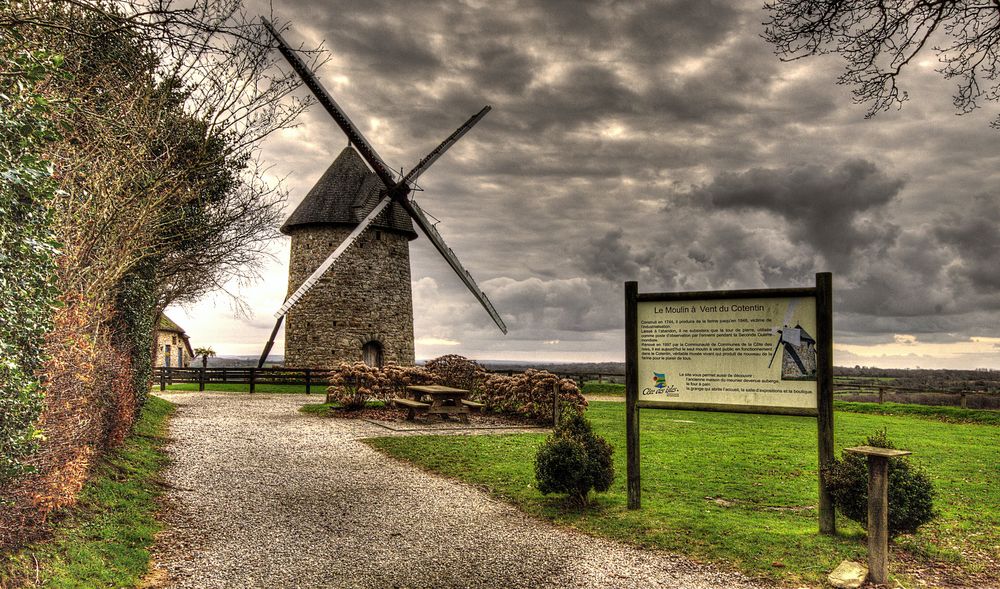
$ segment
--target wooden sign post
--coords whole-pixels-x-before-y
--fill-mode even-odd
[[[625,282],[626,358],[626,425],[628,509],[641,508],[640,448],[640,408],[657,408],[808,416],[817,418],[819,479],[819,532],[835,534],[835,510],[826,485],[824,471],[833,461],[832,274],[818,273],[815,287],[750,290],[666,293],[639,293],[637,282]],[[651,385],[639,387],[640,376]]]

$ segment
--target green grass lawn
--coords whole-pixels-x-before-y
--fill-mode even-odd
[[[334,402],[332,403],[323,403],[317,404],[315,403],[307,404],[299,408],[300,412],[323,417],[331,417],[335,416],[335,411],[343,407],[338,403]],[[386,404],[381,401],[370,401],[366,403],[366,408],[376,409],[385,408]]]
[[[864,533],[858,524],[839,517],[837,538],[817,534],[817,432],[814,418],[657,410],[642,410],[641,421],[643,509],[639,511],[626,510],[625,472],[624,403],[593,402],[587,413],[596,430],[615,446],[616,481],[609,493],[596,495],[590,507],[582,512],[568,508],[560,498],[542,496],[536,489],[533,470],[534,455],[544,435],[398,437],[369,440],[370,444],[394,456],[483,487],[532,514],[593,534],[684,554],[696,559],[726,563],[753,575],[816,583],[845,558],[865,561]],[[1000,551],[1000,464],[997,457],[1000,428],[985,425],[953,424],[918,417],[836,413],[835,439],[838,449],[859,443],[874,430],[884,427],[899,447],[914,451],[913,459],[927,467],[934,480],[940,517],[916,535],[898,540],[917,562],[944,562],[962,575],[983,573],[984,553],[995,557]],[[894,577],[911,587],[906,570],[896,570]]]
[[[153,535],[162,528],[155,518],[157,507],[155,500],[160,493],[159,473],[168,462],[163,450],[167,418],[174,408],[170,402],[150,396],[133,433],[120,448],[102,460],[92,479],[81,492],[78,506],[67,511],[53,527],[51,539],[0,556],[0,586],[19,586],[17,582],[34,583],[37,560],[40,586],[58,588],[135,587],[148,571]],[[9,585],[3,580],[6,575],[11,581]]]

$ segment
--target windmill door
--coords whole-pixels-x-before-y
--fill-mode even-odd
[[[369,366],[382,368],[383,364],[383,348],[381,343],[373,340],[366,343],[362,348],[363,360]]]

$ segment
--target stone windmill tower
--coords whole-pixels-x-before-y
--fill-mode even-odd
[[[287,313],[285,355],[285,365],[297,367],[331,366],[342,361],[362,360],[371,365],[380,365],[386,361],[414,364],[413,318],[408,241],[417,237],[409,216],[398,204],[392,204],[376,217],[365,233],[338,259],[336,273],[327,274]],[[288,295],[292,294],[371,211],[384,188],[378,177],[370,171],[355,149],[346,147],[281,227],[282,233],[291,236],[291,252],[289,264]]]
[[[289,323],[286,335],[286,367],[328,367],[343,361],[363,360],[374,366],[390,360],[411,365],[414,359],[412,302],[410,283],[408,241],[417,237],[412,224],[416,224],[475,296],[504,334],[507,330],[498,313],[411,196],[417,178],[490,110],[489,105],[476,113],[402,177],[393,172],[311,72],[266,19],[262,19],[284,57],[347,136],[349,143],[280,229],[292,238],[288,290],[290,294],[276,315],[277,321],[257,365],[262,367],[287,314]]]

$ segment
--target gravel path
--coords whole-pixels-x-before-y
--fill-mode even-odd
[[[437,477],[381,455],[357,440],[366,437],[392,435],[391,431],[362,421],[317,418],[297,412],[300,405],[322,399],[297,395],[260,395],[254,397],[202,393],[164,395],[179,406],[170,426],[172,464],[166,472],[167,531],[161,537],[153,557],[170,587],[349,587],[353,588],[426,587],[625,587],[746,588],[759,586],[739,575],[723,572],[668,555],[641,550],[563,530],[531,518],[469,486]]]

